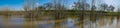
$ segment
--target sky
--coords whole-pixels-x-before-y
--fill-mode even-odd
[[[22,7],[25,2],[25,0],[0,0],[0,8],[3,8],[7,6],[7,7],[14,8],[17,10],[21,8],[22,8]]]
[[[11,8],[16,8],[14,9],[12,10],[22,10],[21,7],[22,9],[25,4],[26,0],[0,0],[0,8],[1,8],[5,6],[7,6]],[[119,3],[120,0],[102,0],[109,5],[114,5],[116,8],[118,4],[119,6],[120,1]],[[48,2],[53,2],[50,0],[37,0],[36,3],[36,5],[41,5]],[[76,0],[69,0],[68,2],[70,3],[67,4],[70,9],[71,7],[69,6],[72,6],[73,2],[78,1]],[[89,1],[88,0],[88,2],[89,2]]]
[[[115,10],[113,11],[117,11],[117,9],[120,5],[120,3],[119,5],[120,1],[119,3],[120,0],[104,0],[104,2],[108,4],[108,5],[112,5],[115,6]]]

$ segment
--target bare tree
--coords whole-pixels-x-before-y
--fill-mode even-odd
[[[86,4],[85,6],[86,0],[81,0],[82,1],[82,8],[81,6],[82,11],[78,14],[81,14],[79,15],[80,19],[81,22],[79,22],[83,25],[82,26],[81,28],[84,28],[84,18],[85,20],[84,16],[85,17],[84,13],[85,15],[84,11],[85,13],[85,8]],[[78,1],[79,3],[80,0]]]
[[[35,9],[35,0],[26,0],[25,7],[24,5],[24,9],[26,12],[27,10],[26,15],[29,15],[29,17],[33,17],[33,14],[35,14],[31,11]]]
[[[112,11],[113,12],[115,8],[113,5],[110,5],[107,10],[108,11]]]
[[[96,21],[95,15],[96,17],[95,11],[96,7],[95,4],[95,0],[92,0],[91,6],[91,10],[90,17],[91,21],[94,21],[92,22]]]
[[[82,2],[81,4],[80,0],[77,1],[79,2],[75,2],[73,7],[78,10],[80,10],[82,7]]]
[[[60,23],[59,19],[60,20],[64,20],[66,16],[64,12],[65,12],[66,9],[65,4],[66,6],[65,2],[68,2],[65,0],[53,0],[53,6],[54,4],[53,8],[54,6],[54,11],[53,16],[55,17],[56,21],[59,21],[59,22],[54,23],[58,26]],[[63,3],[63,2],[64,2],[65,3]]]
[[[101,11],[103,11],[107,10],[108,6],[106,3],[103,3],[99,6],[101,6]]]
[[[64,13],[63,13],[65,9],[64,4],[65,3],[61,3],[65,1],[63,0],[54,0],[54,3],[55,7],[54,5],[55,9],[54,7],[55,11],[55,19],[63,19],[64,17]]]
[[[34,27],[34,24],[33,21],[36,21],[36,19],[33,19],[37,17],[35,15],[36,13],[33,12],[33,10],[35,10],[35,4],[36,4],[36,0],[26,0],[26,3],[25,3],[26,5],[24,6],[24,10],[25,10],[25,17],[27,18],[26,20],[32,22],[32,23],[30,23],[31,25],[33,25],[33,27],[30,28],[33,28]],[[29,24],[29,23],[28,24]]]
[[[53,3],[48,2],[50,3],[45,3],[45,5],[44,5],[47,10],[51,10],[53,7]]]

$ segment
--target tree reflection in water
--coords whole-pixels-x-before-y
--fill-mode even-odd
[[[100,24],[103,20],[98,20],[94,23],[91,23],[91,22],[90,20],[86,20],[84,21],[85,23],[84,28],[90,28],[90,25],[91,26],[91,28],[117,28],[119,25],[119,21],[118,23],[116,17],[114,17],[112,25],[110,20],[109,17],[107,18],[108,17],[104,18],[104,21],[103,23],[105,23],[105,25],[101,26],[103,24]],[[10,24],[11,28],[24,28],[25,23],[24,25],[25,21],[26,22],[25,20],[26,19],[21,16],[15,17],[17,16],[14,16],[10,18],[9,22],[11,25]],[[78,19],[74,18],[67,18],[67,20],[63,22],[59,22],[61,23],[59,27],[58,25],[57,27],[64,28],[80,28],[80,25],[74,25],[78,22],[80,22],[76,20]],[[54,24],[55,22],[55,20],[50,20],[44,19],[46,20],[36,21],[37,24],[34,25],[37,25],[33,28],[54,28],[56,24]],[[3,27],[4,27],[4,22],[6,21],[2,21],[5,19],[1,16],[0,17],[1,21],[0,19],[0,28]],[[66,27],[61,27],[61,26],[65,26]],[[89,24],[90,23],[92,24],[91,25]],[[33,22],[35,23],[34,20]],[[48,23],[49,22],[51,23]],[[29,25],[30,25],[30,24],[29,23]],[[10,27],[9,26],[9,28],[10,28]]]

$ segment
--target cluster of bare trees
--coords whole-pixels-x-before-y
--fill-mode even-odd
[[[68,2],[64,0],[54,0],[55,9],[54,7],[55,11],[55,15],[54,13],[55,17],[55,19],[64,19],[65,17],[64,13],[66,9],[65,7],[65,3],[61,3],[64,2]]]
[[[113,5],[109,5],[105,3],[96,3],[100,1],[98,0],[99,1],[95,0],[91,0],[90,4],[89,2],[88,4],[87,0],[76,0],[78,1],[73,4],[76,6],[73,6],[76,11],[77,9],[80,19],[78,20],[82,21],[81,24],[84,24],[83,20],[86,19],[84,17],[86,16],[85,13],[86,15],[85,11],[88,10],[90,11],[90,19],[91,21],[95,21],[97,19],[95,17],[97,16],[96,11],[101,12],[100,14],[102,14],[104,12],[111,12],[109,11],[113,12],[115,8]],[[70,9],[67,9],[66,4],[67,6],[68,0],[52,0],[52,2],[46,3],[42,6],[37,7],[37,8],[33,6],[35,6],[34,3],[35,5],[35,0],[27,0],[30,1],[26,4],[29,4],[24,7],[24,8],[26,12],[29,12],[27,14],[33,13],[31,12],[30,12],[32,10],[36,10],[37,13],[34,13],[39,15],[39,13],[42,14],[39,12],[44,12],[42,11],[47,10],[50,12],[52,11],[50,10],[54,10],[53,17],[54,15],[55,19],[64,19],[66,16],[67,15],[63,12],[67,12],[65,11]],[[27,10],[31,10],[29,11]],[[98,9],[98,10],[97,11],[97,9]]]
[[[83,10],[79,13],[80,14],[80,19],[81,21],[84,20],[84,17],[85,15],[84,15],[85,13],[84,13],[88,9],[92,10],[90,11],[90,20],[93,21],[93,22],[96,21],[96,17],[97,15],[104,15],[104,12],[113,12],[115,8],[113,5],[109,5],[105,3],[99,3],[99,6],[96,0],[91,0],[91,5],[90,4],[87,4],[86,0],[78,0],[78,2],[74,3],[75,4],[74,9],[77,9],[77,10]],[[100,14],[97,14],[94,12],[99,11],[100,12]],[[97,10],[97,8],[101,8],[99,10]],[[83,22],[80,23],[85,24]],[[87,9],[84,8],[87,8]],[[97,3],[97,4],[96,4]],[[90,8],[91,8],[91,9]]]
[[[61,16],[61,14],[65,15],[62,13],[66,11],[64,10],[70,10],[68,9],[67,9],[66,4],[67,6],[68,0],[50,0],[53,2],[45,3],[45,4],[41,6],[35,7],[35,5],[34,5],[36,1],[34,0],[28,0],[27,5],[25,5],[24,9],[26,10],[24,11],[31,10],[36,10],[38,12],[42,12],[42,10],[46,10],[46,9],[50,11],[51,10],[55,10],[56,15],[55,13],[56,16],[54,17],[58,17]],[[87,3],[86,1],[88,0],[76,0],[78,1],[74,3],[75,7],[74,5],[74,9],[78,10],[86,10],[84,11],[89,10],[91,10],[91,14],[94,14],[92,12],[96,11],[97,9],[102,12],[109,11],[114,11],[115,7],[113,5],[109,5],[105,3],[101,3],[98,5],[97,6],[98,2],[96,5],[96,1],[98,0],[91,0],[91,3]],[[79,13],[84,12],[82,11]],[[100,9],[99,10],[99,8],[100,8]],[[59,13],[60,13],[60,14],[59,15]],[[62,16],[62,17],[63,17],[64,16]]]

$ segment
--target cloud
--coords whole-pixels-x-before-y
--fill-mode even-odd
[[[35,6],[36,4],[36,7],[40,6],[40,3],[36,2]]]
[[[115,0],[105,0],[103,1],[109,5],[118,5],[116,3],[118,2]]]

